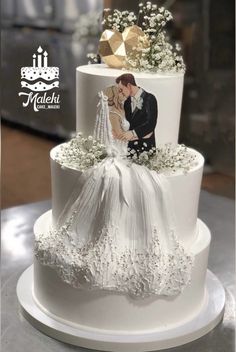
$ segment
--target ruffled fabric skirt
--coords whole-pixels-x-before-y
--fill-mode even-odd
[[[172,296],[180,293],[190,281],[193,262],[193,257],[179,241],[175,232],[175,222],[173,204],[167,178],[147,168],[118,157],[109,156],[96,167],[86,171],[78,178],[78,182],[54,229],[48,233],[39,234],[35,241],[35,255],[42,264],[51,266],[55,269],[62,280],[76,288],[109,290],[122,293],[126,293],[135,298],[142,298],[154,295],[165,295]]]

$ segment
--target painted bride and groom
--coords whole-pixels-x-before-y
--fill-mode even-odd
[[[191,273],[192,259],[177,238],[175,218],[175,210],[168,178],[164,175],[123,157],[127,152],[127,145],[139,154],[143,149],[147,150],[155,146],[155,137],[154,132],[157,119],[157,103],[155,97],[137,86],[132,75],[128,74],[116,78],[116,84],[99,93],[99,99],[94,130],[94,138],[106,147],[107,155],[94,167],[90,167],[78,175],[78,179],[74,184],[69,198],[65,205],[53,230],[50,234],[50,243],[60,243],[65,237],[65,243],[62,256],[58,255],[57,246],[50,246],[50,251],[55,248],[55,253],[43,256],[44,264],[53,266],[61,279],[74,287],[90,289],[94,288],[129,294],[136,298],[142,298],[154,295],[175,295],[182,291],[183,287],[189,282]],[[179,265],[169,265],[173,262],[180,263]]]
[[[157,103],[155,96],[147,92],[136,84],[134,76],[131,74],[123,74],[116,78],[116,85],[109,87],[104,90],[104,94],[108,97],[109,117],[112,128],[112,133],[114,138],[128,143],[128,150],[135,150],[137,154],[155,147],[155,129],[157,121],[157,116],[158,112]]]
[[[74,184],[71,194],[62,211],[54,230],[50,234],[50,243],[60,243],[65,236],[66,244],[62,256],[58,255],[57,246],[48,246],[56,250],[53,254],[42,256],[43,263],[51,265],[62,279],[74,287],[90,289],[94,288],[128,294],[137,298],[149,297],[153,295],[165,295],[172,296],[180,293],[189,281],[191,276],[192,258],[179,241],[177,236],[175,218],[175,210],[168,178],[164,175],[134,162],[130,162],[122,156],[127,155],[127,144],[139,154],[143,147],[147,150],[155,146],[155,137],[154,132],[157,119],[157,103],[155,97],[137,86],[134,79],[131,75],[122,75],[116,79],[116,84],[99,93],[99,99],[94,132],[94,138],[106,147],[106,156],[94,167],[90,167],[78,175],[78,179]],[[179,265],[169,265],[175,262]]]

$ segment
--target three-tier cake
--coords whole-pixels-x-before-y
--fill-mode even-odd
[[[34,223],[35,255],[33,267],[24,274],[32,284],[28,308],[23,301],[25,289],[24,277],[18,284],[18,296],[22,306],[37,328],[54,337],[69,343],[91,348],[116,351],[145,351],[176,346],[198,338],[214,327],[222,318],[224,302],[223,288],[213,274],[207,272],[208,258],[211,236],[209,229],[198,217],[198,206],[204,162],[203,155],[178,143],[184,75],[183,65],[176,56],[172,56],[169,69],[143,69],[145,65],[138,54],[142,48],[145,56],[152,37],[147,38],[147,32],[133,27],[134,16],[130,14],[131,27],[121,39],[122,43],[114,48],[112,37],[116,36],[117,28],[111,28],[101,38],[100,52],[112,65],[100,64],[80,66],[76,70],[77,134],[75,138],[54,148],[50,153],[52,189],[52,210],[46,212]],[[135,49],[140,65],[138,70],[132,55]],[[221,297],[214,310],[214,291]],[[166,19],[170,16],[161,8],[158,15]],[[129,43],[134,39],[139,50]],[[149,10],[158,11],[153,4]]]

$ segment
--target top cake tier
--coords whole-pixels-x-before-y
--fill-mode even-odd
[[[116,85],[115,81],[118,76],[128,72],[134,75],[137,85],[156,97],[158,106],[158,111],[157,124],[155,130],[156,144],[159,145],[166,143],[172,143],[176,144],[178,140],[180,118],[183,88],[184,73],[158,73],[136,72],[111,68],[104,64],[91,64],[77,67],[76,98],[76,128],[77,132],[81,132],[86,136],[93,135],[98,99],[98,92],[112,85]]]

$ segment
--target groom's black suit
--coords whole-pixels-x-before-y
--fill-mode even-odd
[[[134,130],[138,137],[138,141],[129,141],[128,146],[130,149],[134,149],[137,152],[141,152],[144,150],[149,150],[156,145],[155,142],[155,133],[154,131],[156,126],[158,112],[157,101],[154,95],[145,91],[144,90],[140,96],[143,100],[141,109],[136,107],[132,113],[131,102],[131,97],[128,97],[124,104],[125,116],[128,121],[129,121],[130,125],[130,130]],[[142,138],[151,132],[153,132],[150,138]]]

